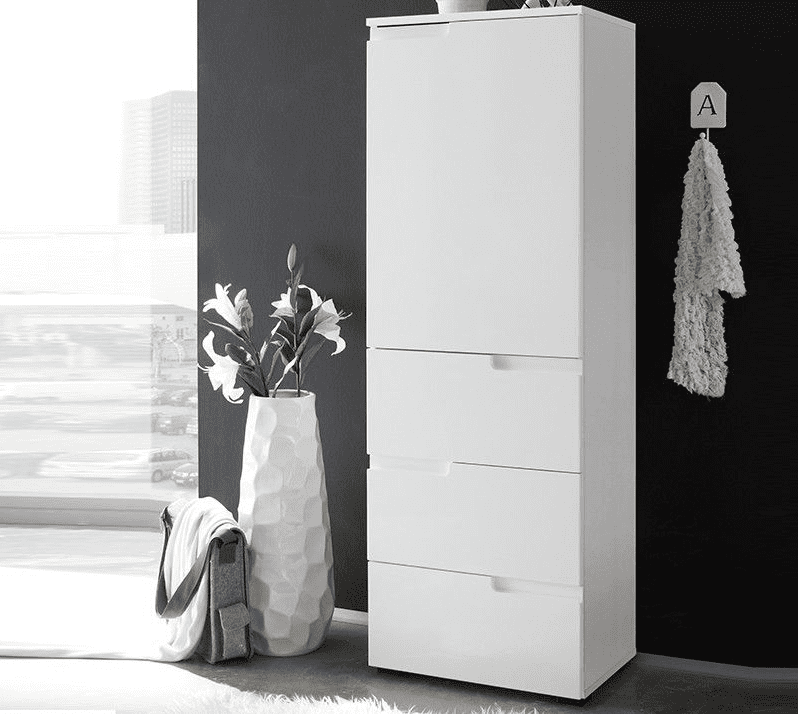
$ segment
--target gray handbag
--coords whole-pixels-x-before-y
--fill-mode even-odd
[[[248,605],[248,556],[246,538],[243,532],[236,528],[218,530],[170,598],[167,597],[164,573],[164,563],[172,527],[172,518],[166,507],[161,514],[164,538],[156,596],[156,612],[161,618],[168,619],[178,617],[184,613],[203,582],[203,574],[208,571],[208,604],[204,627],[195,652],[210,663],[242,658],[250,659],[254,652],[250,637],[250,619]]]

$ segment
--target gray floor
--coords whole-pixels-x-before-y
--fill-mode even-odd
[[[724,668],[716,666],[716,672],[698,671],[686,661],[639,655],[584,702],[580,702],[373,668],[367,665],[367,628],[362,625],[334,621],[329,636],[321,649],[307,655],[288,658],[255,657],[250,662],[213,665],[193,660],[177,666],[209,679],[247,691],[316,697],[339,696],[347,698],[376,697],[405,710],[445,712],[464,714],[494,706],[531,714],[536,707],[540,714],[586,712],[606,714],[700,713],[795,714],[798,710],[798,675],[777,671],[773,678],[782,681],[767,681],[762,670],[755,670],[755,676],[739,676],[740,668],[727,668],[733,675],[724,674]]]
[[[15,703],[18,708],[49,708],[62,703],[96,709],[110,706],[120,712],[149,711],[142,703],[148,693],[161,700],[166,692],[195,691],[197,687],[193,679],[186,683],[176,676],[183,670],[204,677],[210,687],[213,681],[243,690],[274,694],[382,699],[404,710],[465,714],[495,705],[505,710],[546,713],[593,712],[604,714],[694,714],[732,713],[759,714],[798,714],[798,670],[752,670],[640,654],[583,703],[372,668],[367,665],[367,627],[334,620],[327,640],[317,651],[301,657],[285,658],[257,657],[248,662],[210,665],[198,660],[172,665],[129,661],[0,659],[0,711]],[[47,572],[99,573],[136,576],[156,576],[162,538],[158,532],[79,529],[0,527],[0,567],[38,570]],[[147,680],[147,689],[136,684]]]

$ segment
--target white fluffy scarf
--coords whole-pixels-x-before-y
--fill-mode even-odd
[[[731,222],[732,216],[724,171],[716,148],[702,133],[692,149],[688,170],[684,178],[685,190],[682,205],[683,215],[676,266],[674,300],[675,306],[673,351],[667,377],[692,392],[718,398],[724,394],[727,371],[723,321],[723,301],[720,290],[736,298],[746,294],[738,250]]]

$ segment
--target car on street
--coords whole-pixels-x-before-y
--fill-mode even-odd
[[[191,454],[183,450],[163,449],[152,449],[149,458],[149,469],[151,473],[151,480],[154,482],[160,481],[169,477],[171,472],[178,464],[187,462],[193,458]]]
[[[187,428],[192,416],[185,414],[161,414],[157,420],[154,429],[163,434],[180,435],[187,433]]]
[[[194,460],[180,465],[174,468],[171,475],[172,480],[178,485],[188,487],[196,487],[198,484],[198,464]]]
[[[198,436],[198,415],[192,415],[189,419],[188,423],[186,427],[186,434],[196,437]]]

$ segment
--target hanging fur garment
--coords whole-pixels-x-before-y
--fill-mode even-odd
[[[723,319],[723,300],[719,291],[726,292],[735,298],[744,296],[745,289],[738,248],[731,223],[732,215],[724,171],[716,148],[702,133],[692,149],[687,172],[684,179],[685,189],[682,205],[683,214],[676,266],[674,300],[675,306],[673,351],[667,377],[691,392],[718,398],[724,394],[727,371]]]

